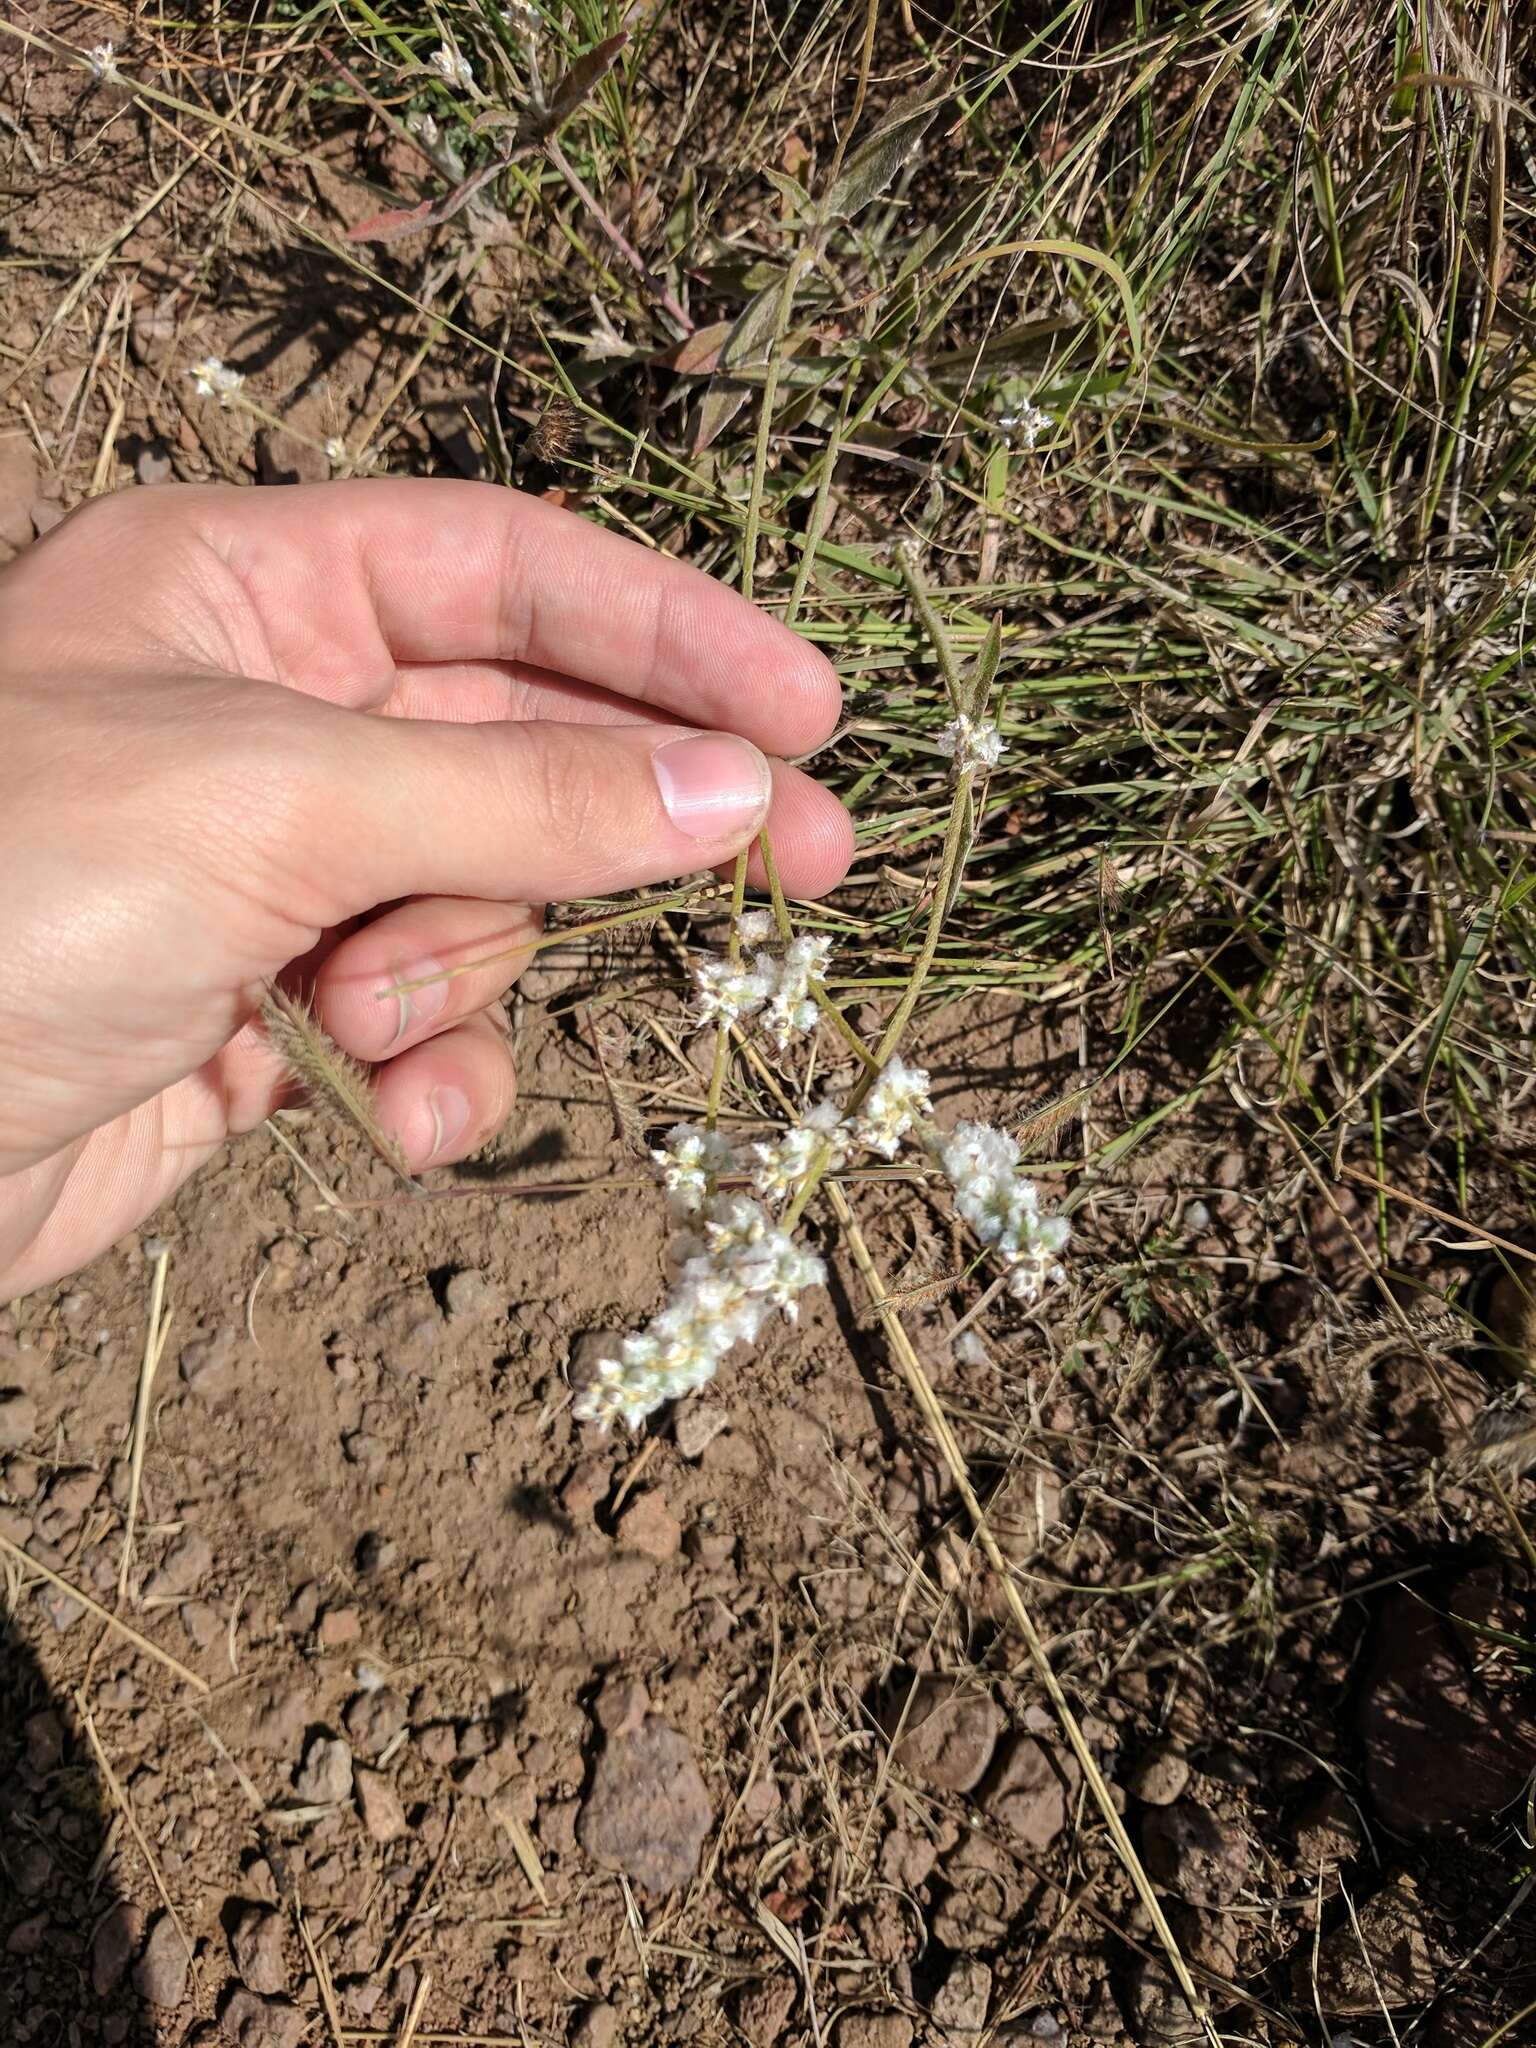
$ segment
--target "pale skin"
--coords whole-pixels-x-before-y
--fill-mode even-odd
[[[162,487],[88,505],[0,573],[0,724],[7,780],[0,843],[0,1300],[73,1272],[141,1222],[230,1136],[250,1130],[292,1093],[253,1016],[272,980],[310,987],[325,1028],[372,1069],[380,1117],[414,1171],[452,1163],[483,1147],[509,1116],[516,1086],[501,1009],[548,903],[630,889],[728,863],[767,826],[786,890],[815,896],[846,873],[853,839],[843,807],[788,758],[812,751],[831,734],[840,704],[835,672],[809,645],[715,581],[533,498],[467,482],[380,481],[267,491]],[[506,953],[512,956],[401,995],[399,984]]]

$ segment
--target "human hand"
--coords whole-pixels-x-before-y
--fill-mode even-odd
[[[801,896],[831,888],[847,870],[852,830],[836,799],[782,760],[822,743],[838,715],[838,682],[823,657],[719,583],[540,501],[489,485],[373,480],[276,491],[163,487],[85,506],[0,574],[0,720],[9,788],[0,823],[0,1299],[74,1270],[147,1215],[229,1136],[250,1129],[282,1101],[287,1078],[252,1018],[268,982],[292,973],[311,983],[321,1023],[345,1050],[373,1065],[379,1118],[413,1171],[462,1158],[487,1141],[509,1112],[515,1087],[498,1005],[527,955],[396,995],[396,984],[513,949],[535,936],[543,903],[650,884],[730,860],[767,824],[786,889]]]

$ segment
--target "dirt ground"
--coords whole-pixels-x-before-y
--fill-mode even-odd
[[[1210,2040],[1183,2001],[921,1416],[894,1367],[847,1248],[825,1215],[810,1223],[833,1277],[760,1351],[641,1440],[598,1437],[569,1414],[595,1339],[641,1322],[663,1293],[664,1222],[602,1072],[652,1132],[702,1106],[704,1082],[666,931],[597,958],[552,956],[512,1004],[521,1105],[493,1155],[413,1199],[316,1110],[296,1109],[233,1149],[139,1235],[54,1291],[0,1308],[0,2039],[12,2043],[734,2043],[886,2048]],[[957,1350],[955,1301],[920,1303],[908,1321],[1071,1704],[1226,2043],[1536,2042],[1529,1892],[1536,1741],[1529,1482],[1471,1459],[1468,1433],[1493,1403],[1522,1415],[1512,1372],[1436,1306],[1485,1271],[1459,1215],[1513,1233],[1521,1213],[1506,1161],[1459,1162],[1417,1133],[1386,1142],[1385,1247],[1368,1187],[1309,1168],[1262,1115],[1213,1097],[1096,1179],[1076,1213],[1071,1282],[1036,1315],[994,1313]],[[0,328],[0,546],[19,550],[92,490],[225,476],[268,487],[327,466],[282,429],[190,400],[185,361],[207,351],[259,367],[264,404],[322,440],[378,401],[416,345],[409,328],[314,256],[282,262],[260,213],[220,219],[229,254],[211,269],[185,258],[214,201],[194,170],[138,221],[162,178],[151,134],[67,75],[28,63],[4,88],[6,304]],[[932,1014],[916,1039],[945,1117],[1037,1100],[1100,1054],[1086,1008],[1050,1016],[997,997]],[[1201,1021],[1186,1003],[1041,1161],[1041,1182],[1064,1192],[1074,1155],[1174,1096],[1199,1065]],[[946,1213],[921,1193],[856,1183],[849,1193],[887,1273],[945,1269]],[[462,400],[448,385],[414,407],[388,458],[397,469],[473,468]],[[137,1495],[131,1454],[155,1259],[168,1248],[169,1337],[149,1393]],[[339,228],[364,207],[349,138],[334,182],[275,194]]]

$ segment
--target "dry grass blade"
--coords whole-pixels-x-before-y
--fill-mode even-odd
[[[99,1738],[90,1709],[83,1693],[76,1693],[76,1704],[81,1723],[111,1796],[121,1812],[145,1862],[147,1868],[196,1974],[194,1947],[167,1889],[157,1860],[140,1824],[127,1792],[120,1782]]]
[[[397,2048],[411,2048],[411,2044],[418,2039],[419,2024],[433,1981],[430,1971],[423,1971],[398,2037]]]
[[[374,1151],[408,1184],[415,1186],[396,1144],[380,1123],[366,1069],[339,1048],[325,1032],[308,1003],[275,986],[269,989],[260,1014],[274,1052],[313,1096],[331,1102],[366,1139]]]
[[[0,1534],[0,1554],[8,1556],[25,1572],[38,1575],[68,1595],[109,1628],[123,1636],[146,1654],[162,1664],[183,1682],[204,1695],[210,1694],[212,1689],[208,1683],[147,1637],[101,1605],[85,1592],[33,1558],[4,1534]]]
[[[138,1513],[149,1404],[154,1381],[169,1330],[170,1312],[163,1307],[170,1253],[163,1250],[155,1257],[150,1306],[133,1420],[129,1499],[117,1589],[118,1605],[126,1598]]]
[[[967,1460],[898,1314],[887,1298],[880,1274],[847,1199],[835,1184],[828,1184],[829,1198],[860,1274],[883,1309],[883,1324],[901,1370],[929,1425],[938,1452],[949,1465],[975,1531],[1035,1669],[1105,1823],[1117,1853],[1134,1886],[1189,2009],[1211,2048],[1222,2048],[1207,2006],[1200,1996],[1175,1935],[1060,1682],[970,1478]]]

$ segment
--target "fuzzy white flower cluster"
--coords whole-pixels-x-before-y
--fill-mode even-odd
[[[92,47],[86,54],[92,72],[96,79],[110,82],[117,81],[121,76],[117,62],[114,43],[105,41]]]
[[[793,1038],[814,1028],[819,1010],[811,991],[813,983],[824,979],[831,952],[831,939],[818,935],[803,935],[790,940],[779,955],[761,950],[744,959],[713,958],[699,962],[694,971],[702,1022],[739,1022],[758,1015],[781,1052]],[[738,920],[737,931],[744,946],[759,945],[773,936],[773,922],[766,912],[748,912]]]
[[[1006,747],[996,724],[961,713],[941,730],[938,741],[939,751],[955,760],[957,769],[962,773],[995,766]]]
[[[796,1319],[800,1293],[825,1279],[825,1264],[772,1220],[765,1207],[744,1194],[718,1191],[712,1184],[719,1171],[749,1172],[757,1146],[741,1154],[720,1133],[682,1124],[669,1132],[665,1147],[652,1155],[661,1163],[671,1209],[691,1222],[673,1248],[682,1266],[666,1305],[644,1330],[622,1338],[616,1356],[600,1362],[595,1380],[576,1397],[574,1415],[607,1428],[619,1420],[634,1428],[658,1407],[704,1386],[737,1343],[753,1343],[774,1310]],[[827,1141],[818,1122],[811,1148]]]
[[[698,1214],[704,1206],[716,1176],[732,1171],[736,1164],[735,1148],[721,1132],[682,1122],[671,1129],[662,1148],[652,1150],[651,1157],[662,1170],[662,1180],[667,1197],[669,1213],[680,1219]]]
[[[955,1191],[956,1206],[982,1243],[995,1252],[1006,1270],[1008,1291],[1016,1300],[1032,1304],[1050,1284],[1065,1278],[1058,1258],[1070,1233],[1065,1217],[1040,1214],[1037,1186],[1018,1171],[1021,1154],[1018,1142],[994,1126],[963,1120],[939,1143],[938,1158]]]
[[[895,1157],[901,1138],[931,1112],[928,1072],[909,1064],[898,1055],[890,1060],[867,1095],[852,1130],[858,1142],[888,1159]]]
[[[198,394],[203,397],[216,399],[221,406],[227,407],[246,381],[243,374],[225,365],[221,359],[210,356],[193,365],[188,373],[193,377]]]
[[[430,68],[439,74],[449,84],[464,90],[472,90],[474,83],[473,70],[468,60],[457,50],[445,43],[438,46],[432,53],[428,61]]]
[[[775,1203],[787,1199],[814,1165],[832,1172],[846,1159],[850,1132],[836,1103],[824,1101],[806,1113],[801,1122],[770,1142],[751,1145],[754,1185],[765,1199]]]
[[[1058,1258],[1069,1236],[1065,1218],[1041,1215],[1036,1186],[1020,1173],[1018,1143],[993,1126],[963,1121],[947,1136],[931,1129],[928,1075],[897,1056],[887,1064],[852,1120],[830,1099],[810,1108],[799,1122],[771,1140],[738,1144],[706,1127],[679,1123],[651,1155],[661,1170],[669,1212],[684,1225],[671,1250],[679,1273],[664,1309],[641,1331],[626,1336],[573,1403],[578,1420],[636,1426],[660,1406],[707,1385],[734,1346],[755,1342],[774,1310],[796,1319],[799,1294],[825,1279],[825,1265],[769,1213],[796,1193],[811,1173],[837,1169],[856,1142],[893,1159],[902,1138],[913,1132],[951,1180],[961,1215],[1004,1266],[1013,1298],[1029,1304],[1063,1275]],[[726,1176],[750,1179],[761,1200],[720,1185]]]
[[[1019,405],[998,415],[998,427],[1009,437],[1017,436],[1028,450],[1034,449],[1040,436],[1056,424],[1052,415],[1026,398]]]
[[[527,0],[511,0],[501,8],[501,16],[508,29],[530,43],[537,42],[543,27],[543,20],[538,8]]]

